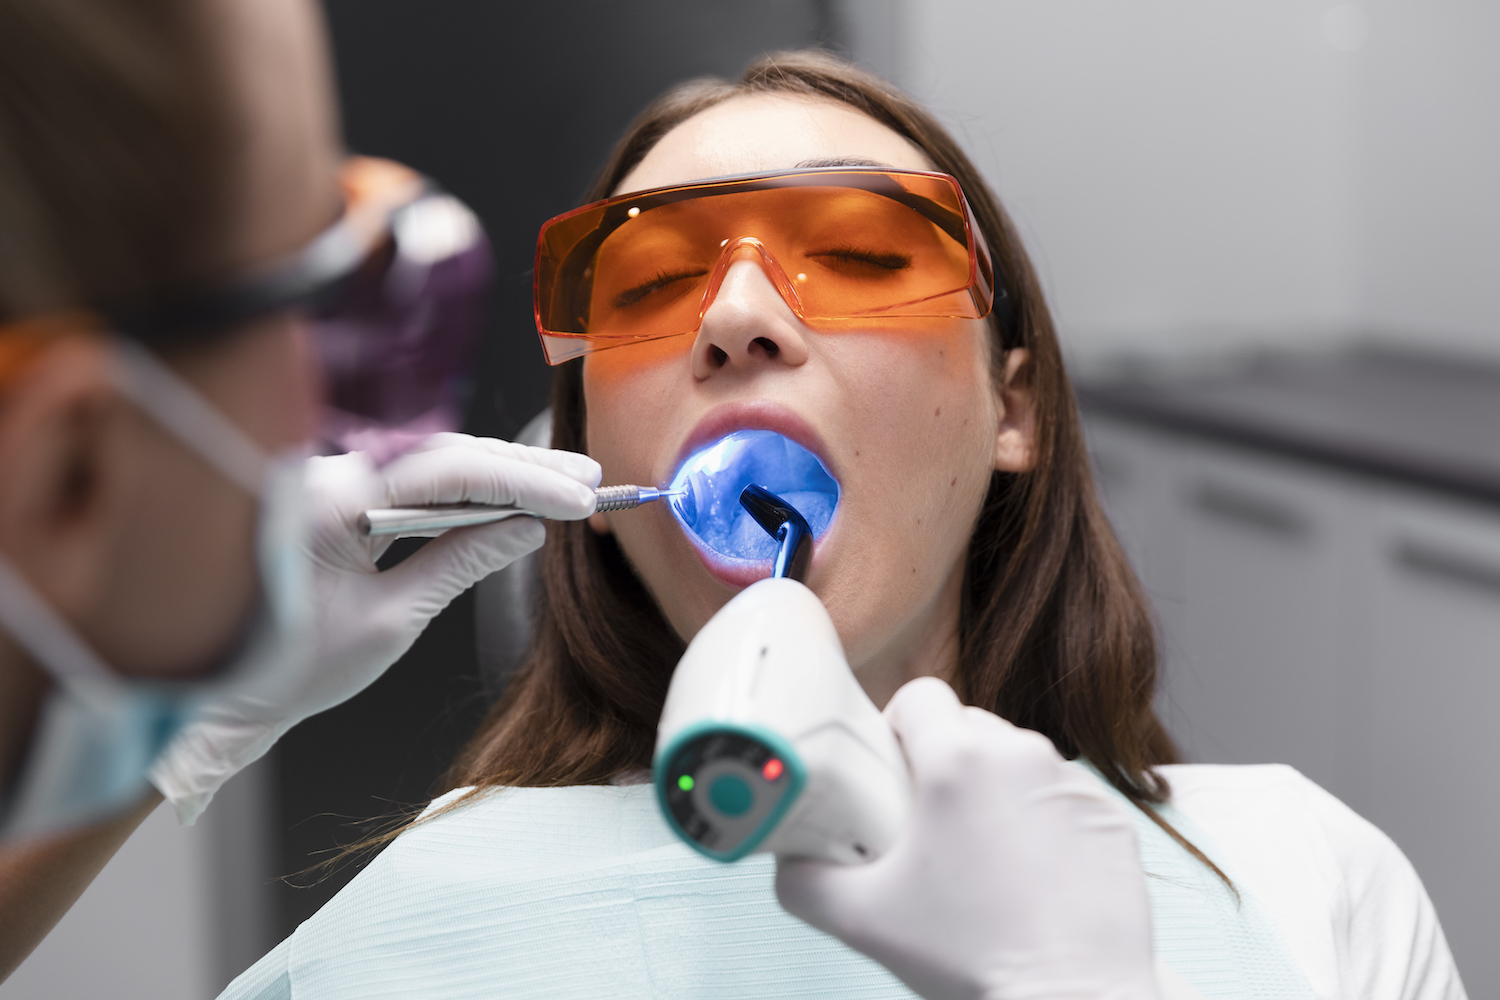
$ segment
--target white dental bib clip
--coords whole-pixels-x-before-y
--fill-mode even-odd
[[[904,827],[912,803],[909,771],[893,731],[854,677],[829,614],[814,593],[799,581],[810,560],[812,541],[805,519],[776,495],[752,485],[746,488],[740,502],[779,543],[773,577],[753,584],[730,601],[693,639],[673,675],[658,732],[652,775],[662,813],[674,832],[703,855],[727,863],[756,852],[850,864],[874,860],[892,845]]]

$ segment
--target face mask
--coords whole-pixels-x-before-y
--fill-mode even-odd
[[[293,672],[282,669],[312,654],[311,573],[304,546],[305,522],[302,454],[272,458],[177,375],[134,342],[121,340],[117,348],[118,388],[159,425],[223,474],[261,499],[256,551],[262,598],[250,626],[220,669],[205,681],[127,680],[109,666],[4,558],[0,556],[0,624],[53,680],[26,756],[0,799],[0,839],[46,833],[107,818],[136,805],[147,791],[146,773],[152,762],[207,699],[262,688]]]

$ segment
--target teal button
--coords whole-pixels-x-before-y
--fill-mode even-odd
[[[739,777],[725,773],[713,781],[709,791],[710,801],[719,811],[728,816],[739,816],[748,811],[753,804],[754,794],[749,784]]]

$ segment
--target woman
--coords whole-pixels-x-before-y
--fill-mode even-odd
[[[1157,954],[1207,996],[1462,997],[1443,937],[1415,874],[1389,840],[1289,768],[1183,767],[1153,710],[1155,653],[1147,605],[1094,499],[1082,437],[1048,310],[1013,228],[971,164],[929,115],[879,80],[821,53],[791,53],[758,61],[737,84],[696,82],[667,93],[626,132],[590,198],[672,188],[635,206],[628,198],[570,217],[598,236],[597,253],[569,272],[571,256],[538,269],[540,319],[551,358],[584,355],[560,367],[553,390],[554,445],[597,458],[608,482],[672,482],[688,459],[736,432],[767,431],[811,454],[836,483],[836,514],[818,540],[806,580],[827,606],[862,686],[881,706],[909,679],[931,674],[950,682],[966,701],[1047,736],[1064,756],[1082,759],[1133,811],[1151,889]],[[701,861],[670,838],[644,785],[667,683],[688,639],[765,565],[685,532],[686,513],[660,506],[549,527],[540,621],[529,661],[453,769],[453,790],[321,912],[230,989],[229,996],[425,990],[530,995],[905,995],[899,984],[873,964],[788,918],[771,899],[771,861],[757,856],[731,867]],[[904,307],[913,297],[874,290],[876,310],[830,304],[830,273],[876,289],[942,270],[941,253],[965,246],[968,284],[934,309]],[[967,199],[948,210],[919,207],[930,228],[876,208],[837,209],[838,198],[869,195],[876,175],[916,186],[929,171],[951,176]],[[724,189],[756,196],[744,211],[688,182],[755,174]],[[807,198],[802,186],[833,183],[830,168],[845,168],[833,194]],[[639,222],[645,237],[620,254],[616,234]],[[917,203],[907,188],[864,206]],[[825,212],[838,223],[814,238]]]

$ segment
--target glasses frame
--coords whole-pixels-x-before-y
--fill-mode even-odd
[[[120,308],[76,309],[0,321],[0,380],[23,368],[41,345],[63,335],[109,331],[158,346],[169,346],[206,331],[231,328],[239,324],[276,311],[315,303],[330,295],[367,260],[375,246],[347,212],[301,249],[276,260],[246,277],[217,286],[181,293],[150,304]]]
[[[396,211],[439,189],[425,176],[393,162],[350,155],[340,169],[341,209],[336,220],[301,248],[254,269],[250,274],[224,283],[175,295],[148,305],[98,309],[109,327],[131,338],[159,345],[179,341],[190,335],[226,328],[284,309],[315,306],[328,300],[390,237],[390,220]]]

